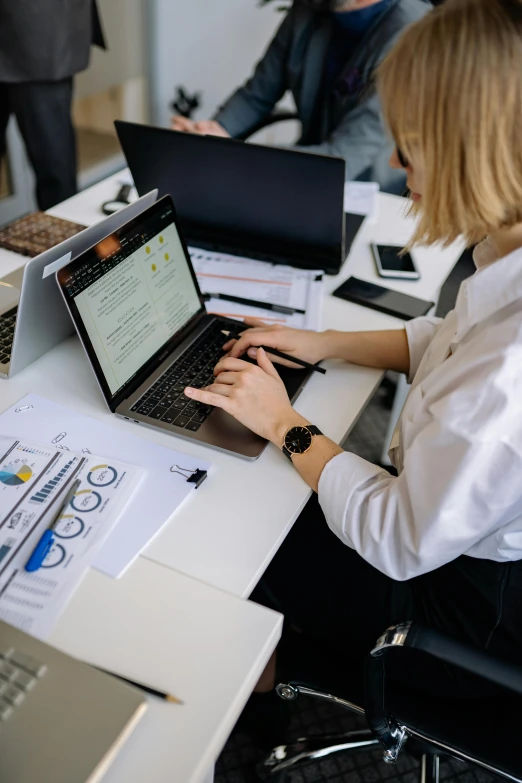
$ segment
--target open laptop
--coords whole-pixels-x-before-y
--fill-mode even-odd
[[[183,393],[186,386],[204,387],[213,381],[213,368],[223,354],[222,349],[228,335],[244,328],[241,322],[207,313],[187,249],[180,231],[172,199],[168,195],[56,273],[57,280],[108,406],[112,412],[127,419],[251,459],[258,458],[267,443],[223,411],[188,399]],[[295,399],[310,375],[310,371],[281,368],[281,375],[291,399]]]
[[[0,377],[10,377],[23,369],[74,332],[74,327],[55,283],[55,265],[70,253],[73,259],[156,201],[158,190],[153,190],[123,209],[26,262],[25,266],[0,279]]]
[[[99,783],[120,748],[146,711],[146,700],[141,692],[103,673],[0,621],[0,780],[6,783]]]
[[[344,204],[345,164],[344,159],[208,136],[200,136],[116,120],[115,127],[138,192],[144,193],[156,186],[161,196],[169,194],[173,197],[183,233],[189,246],[309,269],[322,269],[330,274],[338,274],[346,256]]]

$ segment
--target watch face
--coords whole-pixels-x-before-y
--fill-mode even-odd
[[[312,434],[307,427],[298,426],[290,429],[286,434],[284,444],[287,450],[293,454],[303,454],[312,446]]]

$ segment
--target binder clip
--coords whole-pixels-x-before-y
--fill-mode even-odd
[[[193,483],[196,489],[202,484],[207,477],[207,471],[199,469],[194,470],[182,468],[182,466],[174,465],[170,468],[170,472],[177,473],[185,478],[188,483]]]

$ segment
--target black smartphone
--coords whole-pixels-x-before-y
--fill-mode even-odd
[[[372,242],[370,246],[373,255],[378,274],[384,278],[388,278],[414,280],[420,279],[420,274],[414,263],[412,256],[408,253],[401,255],[402,248],[394,246],[384,245],[378,245]]]
[[[334,291],[333,295],[351,302],[400,318],[405,321],[427,314],[434,305],[434,303],[394,291],[354,277],[350,277]]]

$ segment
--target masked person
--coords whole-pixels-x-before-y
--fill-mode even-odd
[[[173,117],[172,128],[181,131],[230,137],[243,137],[271,112],[274,107],[289,89],[292,93],[302,127],[302,134],[296,149],[345,158],[347,180],[362,179],[377,180],[384,188],[393,175],[388,166],[389,142],[383,123],[379,99],[373,81],[375,70],[403,30],[426,13],[432,5],[420,0],[302,0],[291,8],[250,79],[227,100],[212,120],[197,122],[181,117]]]

